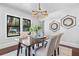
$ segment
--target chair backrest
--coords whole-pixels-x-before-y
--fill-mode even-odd
[[[28,32],[21,32],[20,35],[20,37],[19,41],[21,42],[26,39],[28,38]]]
[[[26,38],[28,36],[28,32],[21,32],[20,34],[20,38]]]
[[[56,50],[59,46],[60,40],[63,34],[64,33],[59,33],[57,37],[57,40],[55,44],[55,48]]]
[[[51,37],[48,42],[46,49],[47,49],[46,55],[49,56],[51,56],[54,52],[55,45],[57,38],[58,35],[53,36],[55,35],[51,36]]]

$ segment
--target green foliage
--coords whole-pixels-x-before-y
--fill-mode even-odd
[[[32,32],[36,32],[42,29],[43,27],[43,26],[36,24],[32,24],[29,31]]]

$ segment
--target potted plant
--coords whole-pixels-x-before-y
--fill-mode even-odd
[[[43,28],[44,27],[38,24],[32,24],[30,28],[29,33],[33,36],[37,37],[39,33],[37,32]]]

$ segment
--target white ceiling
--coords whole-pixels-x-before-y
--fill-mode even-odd
[[[37,10],[38,6],[38,3],[0,3],[0,5],[2,5],[12,8],[19,10],[26,13],[31,14],[32,9],[33,10]],[[58,10],[69,8],[70,8],[74,6],[78,6],[79,4],[79,3],[41,3],[41,8],[48,11],[48,13],[52,13]]]

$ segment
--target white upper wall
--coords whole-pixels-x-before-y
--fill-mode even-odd
[[[22,25],[23,21],[22,20],[23,18],[30,19],[32,24],[33,22],[34,24],[38,23],[38,20],[37,19],[33,19],[31,15],[28,14],[28,12],[23,12],[25,11],[21,12],[23,11],[16,9],[18,8],[11,8],[4,5],[0,5],[0,21],[1,19],[0,24],[0,48],[4,48],[12,45],[16,45],[17,43],[18,42],[14,39],[18,39],[19,36],[11,37],[7,37],[7,15],[12,15],[13,16],[20,17],[20,29],[21,33],[23,30],[22,26],[23,27]]]
[[[45,19],[45,33],[48,34],[52,34],[53,32],[49,30],[49,23],[54,20],[57,20],[59,23],[63,17],[67,15],[71,15],[76,17],[76,22],[77,22],[75,27],[74,27],[70,29],[63,28],[62,25],[59,31],[57,32],[64,32],[64,34],[62,38],[62,41],[71,43],[73,45],[77,45],[78,48],[79,44],[79,32],[78,34],[79,30],[79,4],[66,4],[68,5],[64,4],[57,4],[59,5],[55,4],[41,4],[44,6],[42,7],[48,10],[48,13],[50,11],[48,18]],[[0,21],[1,19],[0,24],[0,48],[3,47],[5,47],[12,44],[14,41],[14,43],[17,41],[13,40],[18,37],[15,37],[7,38],[7,24],[6,26],[7,22],[7,18],[6,15],[8,14],[9,15],[16,16],[21,18],[20,21],[21,19],[21,25],[22,23],[22,18],[26,18],[31,19],[33,24],[34,22],[35,24],[40,22],[36,19],[34,19],[30,16],[32,15],[27,13],[30,11],[30,13],[31,13],[30,9],[28,12],[25,12],[16,8],[10,7],[8,7],[4,5],[0,5]],[[6,44],[6,43],[12,43],[7,45]],[[21,26],[21,32],[22,30],[22,24]],[[23,6],[19,6],[20,8]],[[34,7],[34,8],[38,9],[35,7]]]
[[[60,30],[58,32],[61,32],[64,33],[63,37],[62,37],[61,42],[62,44],[65,44],[66,43],[66,45],[70,45],[70,46],[79,47],[79,5],[78,6],[74,6],[74,7],[66,8],[66,9],[62,9],[62,10],[57,11],[51,14],[51,15],[49,15],[49,17],[46,18],[45,20],[45,34],[54,34],[54,32],[52,32],[51,30],[49,30],[49,23],[51,23],[54,20],[58,21],[58,22],[60,22],[61,25],[61,19],[67,15],[75,16],[76,17],[76,26],[72,28],[69,29],[67,29],[61,26],[60,26]],[[64,42],[64,43],[63,43]],[[66,42],[67,42],[67,43]],[[69,43],[69,44],[68,43]]]
[[[13,16],[20,17],[20,25],[21,23],[20,28],[21,32],[22,30],[22,18],[30,19],[31,21],[31,16],[26,13],[23,12],[16,9],[9,8],[4,6],[0,5],[0,21],[1,19],[0,24],[0,48],[3,47],[10,45],[13,45],[12,44],[13,41],[15,45],[15,43],[16,43],[14,39],[17,37],[10,37],[12,38],[8,37],[7,36],[7,15],[12,15]],[[5,44],[9,44],[7,45]],[[10,43],[11,43],[11,44],[10,44]]]

